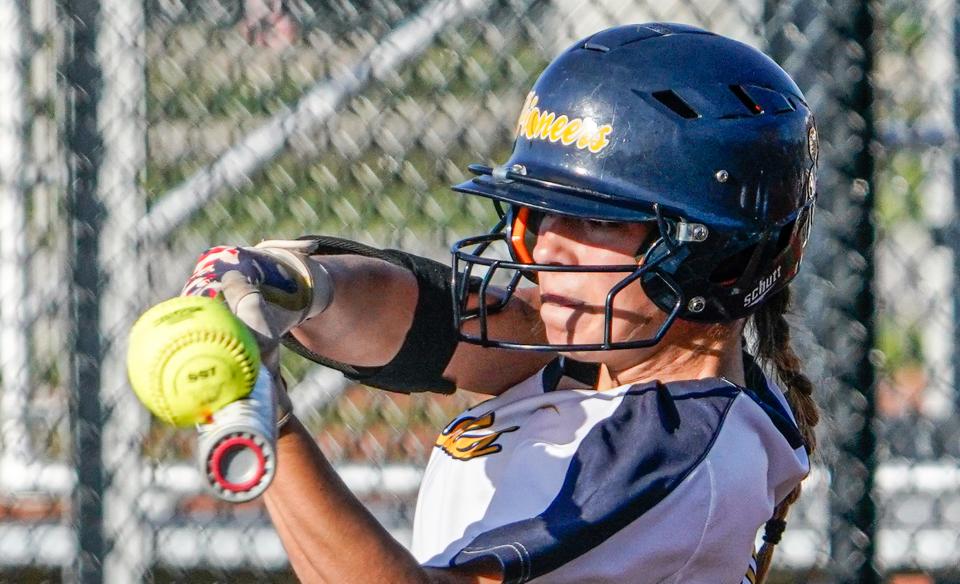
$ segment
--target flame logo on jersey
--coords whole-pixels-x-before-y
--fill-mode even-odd
[[[502,446],[495,443],[502,434],[517,430],[518,426],[479,435],[466,433],[474,431],[484,431],[493,425],[495,417],[493,411],[481,417],[465,417],[456,419],[443,430],[436,440],[436,446],[440,448],[451,457],[460,460],[467,460],[495,453],[501,451]]]
[[[612,124],[599,125],[596,121],[590,118],[571,118],[567,115],[542,109],[538,106],[539,98],[532,90],[524,102],[516,130],[517,138],[524,137],[528,139],[546,140],[568,146],[574,145],[577,149],[588,149],[593,153],[598,153],[610,143],[609,136],[613,130]]]

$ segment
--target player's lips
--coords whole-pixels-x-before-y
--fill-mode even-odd
[[[541,294],[540,299],[542,304],[548,304],[569,307],[579,307],[585,304],[583,301],[565,296],[554,294]]]

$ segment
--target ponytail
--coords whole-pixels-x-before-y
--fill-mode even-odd
[[[794,351],[790,339],[790,328],[785,316],[790,306],[790,289],[787,287],[770,297],[751,318],[756,338],[753,354],[763,367],[774,370],[785,391],[786,396],[809,455],[816,450],[816,439],[814,428],[819,421],[819,410],[813,398],[813,384],[803,372],[801,361]],[[772,518],[765,523],[762,547],[757,556],[756,583],[761,584],[766,580],[775,548],[786,525],[786,517],[790,507],[800,497],[801,487],[799,483],[775,508]]]

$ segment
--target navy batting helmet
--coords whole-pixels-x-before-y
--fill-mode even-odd
[[[816,191],[817,140],[813,117],[799,88],[775,62],[759,51],[737,41],[686,25],[654,23],[610,28],[576,43],[553,61],[539,77],[522,108],[511,158],[501,167],[469,166],[476,177],[453,188],[458,191],[492,198],[502,211],[501,225],[491,234],[462,240],[453,246],[456,315],[460,331],[466,319],[481,318],[480,336],[461,334],[465,340],[487,345],[548,350],[598,350],[649,346],[659,341],[676,318],[705,322],[731,321],[751,314],[767,297],[783,288],[797,273],[810,228]],[[524,345],[487,339],[485,316],[497,306],[481,301],[479,310],[467,311],[468,281],[476,263],[488,266],[480,291],[484,297],[493,272],[515,270],[507,290],[512,293],[522,274],[535,278],[539,271],[622,271],[627,275],[607,296],[605,342],[594,345]],[[535,264],[532,259],[530,217],[537,211],[597,220],[656,222],[655,238],[638,251],[638,264],[629,266],[560,266]],[[636,280],[667,317],[654,338],[617,343],[610,340],[612,304],[617,292]],[[513,260],[501,260],[483,255],[488,245],[497,239],[507,242]]]

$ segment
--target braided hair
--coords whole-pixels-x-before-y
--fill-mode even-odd
[[[819,409],[813,398],[813,384],[803,372],[801,361],[794,351],[790,339],[790,328],[784,316],[790,307],[790,288],[786,287],[769,298],[751,318],[755,339],[752,354],[763,368],[775,371],[777,377],[784,387],[785,393],[803,439],[808,456],[816,450],[816,439],[814,428],[819,421]],[[786,525],[785,519],[790,507],[800,497],[801,487],[799,483],[775,508],[773,515],[764,528],[763,544],[757,556],[756,583],[761,584],[765,581],[771,564],[774,550]]]

